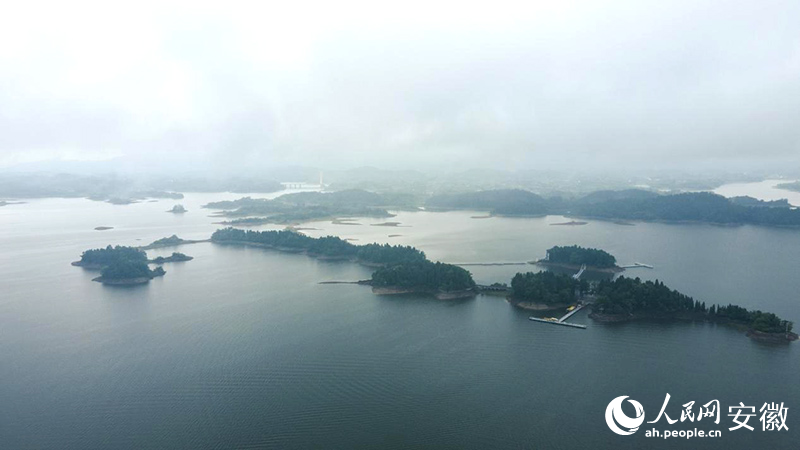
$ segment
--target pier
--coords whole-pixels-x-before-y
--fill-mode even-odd
[[[586,264],[583,264],[578,272],[572,276],[574,280],[579,280],[582,275],[585,271],[587,267]]]
[[[583,329],[587,329],[585,325],[570,323],[564,321],[582,309],[586,304],[579,304],[576,308],[568,312],[563,316],[559,319],[543,319],[531,316],[528,320],[546,323],[571,327]]]

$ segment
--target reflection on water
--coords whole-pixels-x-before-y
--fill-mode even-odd
[[[789,448],[797,440],[791,408],[800,405],[798,344],[766,347],[727,327],[696,323],[596,324],[581,311],[569,321],[588,325],[586,331],[531,323],[526,312],[512,307],[500,296],[483,296],[453,303],[418,296],[378,297],[362,286],[318,284],[326,280],[356,280],[369,277],[369,268],[259,249],[196,244],[179,249],[196,259],[183,264],[166,264],[167,275],[135,289],[112,289],[90,281],[95,274],[69,265],[84,249],[111,244],[141,245],[173,233],[188,239],[205,239],[218,227],[201,205],[211,200],[239,198],[240,194],[189,195],[182,202],[190,212],[183,215],[166,214],[173,201],[117,206],[83,200],[40,200],[0,208],[0,380],[0,437],[5,448],[163,448],[167,447],[378,448],[669,448],[676,443],[651,442],[640,434],[621,438],[607,429],[602,413],[611,398],[627,394],[643,404],[650,421],[669,392],[674,400],[667,413],[678,417],[681,403],[719,399],[722,405],[787,402],[790,432],[724,432],[721,439],[686,444],[718,449]],[[795,263],[800,234],[794,230],[638,223],[629,227],[595,220],[584,226],[548,226],[564,217],[471,219],[481,212],[399,212],[395,219],[407,228],[368,227],[385,219],[359,219],[360,226],[315,222],[306,233],[414,245],[425,251],[431,259],[452,262],[530,261],[542,257],[549,246],[574,244],[603,248],[623,263],[646,262],[656,269],[630,269],[624,275],[657,278],[702,300],[765,309],[798,321],[797,294],[800,290]],[[516,271],[539,269],[529,266],[469,266],[479,283],[508,282]],[[113,230],[93,231],[97,225],[115,226]],[[149,255],[167,254],[175,249],[162,249]],[[711,429],[707,422],[690,428]]]

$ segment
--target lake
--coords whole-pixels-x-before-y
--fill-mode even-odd
[[[711,449],[798,448],[800,344],[766,345],[751,340],[730,327],[699,323],[596,324],[582,311],[569,320],[589,326],[584,330],[531,322],[526,312],[512,307],[500,296],[483,296],[461,301],[442,301],[420,296],[380,297],[365,286],[318,284],[322,281],[368,279],[371,270],[353,263],[320,261],[301,255],[204,243],[147,252],[152,257],[178,250],[196,259],[164,266],[168,274],[142,287],[107,287],[90,280],[97,274],[71,265],[83,250],[112,244],[142,245],[174,233],[185,239],[205,239],[220,225],[200,205],[215,200],[240,198],[243,194],[188,194],[184,200],[115,205],[80,199],[43,199],[0,209],[0,448],[389,448],[515,448],[568,449],[707,448]],[[565,217],[475,219],[483,212],[397,212],[398,227],[370,226],[386,220],[359,218],[356,225],[335,225],[327,221],[304,224],[310,236],[334,234],[358,243],[387,242],[418,247],[433,260],[455,263],[523,262],[541,258],[550,246],[575,244],[606,249],[623,264],[643,261],[655,269],[629,269],[624,275],[659,280],[706,303],[730,303],[769,311],[800,322],[798,261],[800,231],[749,226],[673,225],[636,222],[632,227],[594,220],[583,226],[553,226]],[[630,436],[617,436],[605,425],[604,412],[611,399],[625,394],[643,404],[647,420],[655,419],[667,393],[672,396],[666,414],[679,419],[682,403],[719,400],[723,410],[719,426],[709,421],[668,425],[663,418]],[[764,402],[785,402],[789,431],[762,431],[758,416],[749,420],[755,430],[727,431],[733,425],[726,409],[741,402],[758,410]],[[516,271],[539,270],[534,265],[468,267],[478,283],[508,282]],[[668,440],[645,438],[644,429],[721,429],[722,437]],[[190,211],[182,216],[164,212],[179,202]],[[95,231],[96,226],[114,226],[113,230]]]

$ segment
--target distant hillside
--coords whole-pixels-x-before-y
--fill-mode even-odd
[[[708,192],[697,192],[653,197],[649,199],[631,200],[613,200],[587,205],[582,205],[574,211],[580,215],[611,219],[671,221],[691,221],[724,224],[750,224],[784,226],[800,226],[800,210],[784,208],[753,206],[744,206],[719,195]]]
[[[601,203],[602,202],[616,200],[643,200],[650,199],[660,196],[657,193],[650,191],[639,189],[628,189],[624,190],[606,190],[596,191],[589,194],[576,200],[575,203],[581,205]]]
[[[349,216],[387,217],[391,216],[385,208],[387,200],[383,196],[367,191],[353,189],[329,193],[309,192],[287,194],[274,199],[255,199],[247,197],[232,201],[211,202],[203,207],[207,208],[224,210],[220,215],[228,217],[258,217],[253,223],[288,223]],[[230,224],[243,224],[246,222],[233,222]]]
[[[540,215],[550,213],[550,202],[542,197],[529,191],[513,189],[515,190],[492,190],[455,194],[440,195],[432,197],[426,202],[426,207],[442,209],[464,209],[487,210],[497,214],[508,215]]]
[[[470,209],[490,211],[495,214],[512,216],[521,215],[563,214],[575,216],[602,218],[612,220],[677,221],[700,222],[722,224],[750,224],[774,226],[800,226],[800,209],[794,209],[784,200],[766,202],[748,197],[727,198],[710,192],[700,192],[665,195],[643,190],[630,189],[619,191],[598,191],[574,200],[558,198],[546,199],[534,193],[522,190],[494,190],[434,196],[427,201],[427,206],[440,209]]]
[[[754,207],[761,207],[784,208],[791,208],[791,206],[787,199],[783,199],[770,201],[766,201],[747,196],[739,196],[737,197],[733,197],[729,199],[732,203],[743,206]]]

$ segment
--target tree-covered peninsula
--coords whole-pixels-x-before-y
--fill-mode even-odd
[[[226,228],[215,231],[211,238],[213,243],[226,244],[251,245],[289,252],[301,252],[317,258],[328,259],[348,260],[379,268],[373,274],[370,281],[375,292],[381,294],[418,293],[429,293],[441,298],[452,298],[475,295],[473,289],[475,285],[469,272],[457,266],[429,261],[423,252],[413,247],[384,244],[376,244],[356,245],[334,236],[315,238],[289,230],[275,231],[257,231]]]
[[[73,265],[101,271],[101,275],[93,280],[108,284],[124,285],[145,283],[155,277],[164,275],[165,271],[161,266],[151,270],[148,266],[147,254],[142,250],[134,247],[118,246],[113,247],[109,245],[105,248],[86,250],[81,256],[80,260],[72,263]]]
[[[782,319],[773,313],[751,310],[735,305],[708,305],[666,286],[660,281],[643,281],[638,278],[619,277],[613,280],[605,280],[590,284],[584,280],[578,281],[568,275],[543,271],[536,273],[516,273],[511,282],[511,293],[509,300],[513,305],[533,310],[560,309],[580,301],[592,303],[592,312],[588,317],[601,322],[620,322],[646,319],[695,320],[727,324],[746,330],[749,337],[765,341],[782,342],[797,340],[799,336],[792,332],[794,323]]]
[[[617,268],[616,263],[616,257],[603,250],[592,248],[586,248],[575,245],[570,246],[554,246],[548,250],[544,259],[538,262],[544,264],[560,265],[568,267],[579,267],[584,264],[590,268],[599,269],[608,269]]]
[[[708,308],[705,303],[695,300],[691,297],[669,288],[659,281],[643,281],[638,278],[619,277],[612,281],[604,280],[599,282],[594,290],[596,298],[590,317],[602,321],[624,321],[651,318],[702,320],[724,323],[728,323],[746,328],[749,336],[757,339],[778,341],[795,340],[799,337],[792,332],[793,323],[782,319],[772,313],[751,310],[735,305],[712,305]]]

